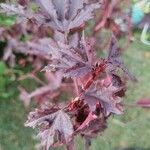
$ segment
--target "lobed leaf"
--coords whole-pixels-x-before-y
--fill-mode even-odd
[[[128,69],[125,65],[121,56],[121,48],[119,47],[117,38],[114,36],[112,36],[112,37],[109,48],[108,61],[107,68],[106,68],[108,72],[113,74],[117,74],[116,71],[117,73],[117,69],[122,69],[122,70],[126,76],[130,78],[132,81],[136,81],[136,78],[130,73]]]
[[[42,145],[46,147],[47,150],[53,145],[55,141],[54,140],[55,137],[59,139],[56,140],[61,143],[61,142],[66,143],[70,140],[73,133],[73,126],[71,122],[70,117],[62,110],[51,108],[50,109],[40,110],[35,110],[35,111],[30,113],[28,119],[28,120],[25,124],[25,126],[36,128],[34,127],[38,126],[39,128],[39,132],[38,137],[40,138]],[[59,135],[58,133],[59,131]]]
[[[104,83],[99,81],[96,81],[90,86],[91,87],[84,92],[86,93],[82,95],[82,97],[89,106],[92,112],[93,111],[96,109],[96,104],[100,103],[101,104],[103,109],[106,116],[110,114],[110,113],[121,114],[122,114],[122,108],[120,104],[121,100],[121,98],[117,95],[114,94],[122,89],[119,88],[121,87],[116,87],[112,85],[112,80],[110,84],[106,85],[104,85]]]

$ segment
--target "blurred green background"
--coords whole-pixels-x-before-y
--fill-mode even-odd
[[[34,108],[35,108],[35,104],[33,102],[30,109],[25,109],[22,102],[18,98],[19,93],[17,87],[21,83],[15,79],[20,75],[30,71],[33,69],[29,66],[23,68],[17,64],[13,69],[8,68],[4,61],[0,61],[0,150],[34,150],[35,145],[37,142],[34,138],[35,132],[31,129],[24,127],[24,123],[27,117],[28,112]],[[150,109],[134,108],[130,107],[125,109],[125,114],[121,116],[115,116],[110,118],[108,124],[108,129],[100,136],[92,142],[92,149],[95,150],[150,150]],[[145,45],[140,41],[140,37],[141,31],[137,30],[134,33],[134,40],[130,47],[125,51],[124,55],[124,59],[126,63],[138,80],[138,83],[132,84],[134,83],[128,83],[128,90],[127,95],[124,99],[126,104],[131,104],[140,99],[145,98],[150,99],[150,47]],[[0,26],[11,26],[14,22],[14,18],[0,15]],[[77,150],[83,150],[83,144],[78,136],[77,141]],[[2,57],[2,52],[4,47],[6,43],[0,41],[0,54]],[[22,84],[28,85],[31,81],[25,81],[27,82]],[[30,88],[35,88],[36,85],[32,84]]]

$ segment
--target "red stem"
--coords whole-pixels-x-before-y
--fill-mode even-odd
[[[77,79],[73,79],[75,88],[76,94],[78,97],[80,95],[78,83]]]

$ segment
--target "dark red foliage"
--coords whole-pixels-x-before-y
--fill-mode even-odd
[[[34,71],[26,76],[20,77],[20,80],[27,78],[31,78],[37,81],[42,86],[29,94],[24,88],[19,87],[20,93],[20,97],[23,101],[26,107],[29,105],[32,98],[36,99],[40,105],[39,109],[37,109],[29,114],[28,119],[25,125],[33,128],[38,127],[39,131],[38,137],[40,138],[42,147],[43,145],[47,150],[51,147],[56,147],[65,144],[68,149],[72,150],[74,138],[78,134],[85,138],[86,142],[86,147],[88,147],[92,138],[105,130],[107,126],[107,119],[113,114],[117,114],[119,115],[123,113],[122,97],[125,96],[126,88],[126,80],[129,79],[135,81],[135,77],[130,73],[121,56],[122,54],[122,49],[119,45],[119,38],[121,34],[120,26],[114,21],[114,15],[122,10],[120,6],[121,1],[97,0],[35,0],[31,1],[25,0],[19,0],[18,5],[1,3],[2,12],[11,15],[17,15],[17,23],[11,30],[0,29],[0,33],[4,39],[8,41],[6,49],[4,53],[4,60],[7,61],[15,62],[15,57],[14,53],[23,53],[29,56],[27,60],[22,59],[18,61],[22,66],[26,66],[26,61],[28,61],[33,65]],[[101,16],[100,20],[95,26],[94,32],[97,32],[104,28],[111,30],[110,40],[107,45],[108,49],[108,56],[103,58],[97,55],[95,46],[98,40],[94,37],[86,37],[84,31],[87,21],[94,18],[94,13],[97,9]],[[72,100],[63,102],[58,100],[65,92],[70,92]],[[36,75],[41,69],[43,67],[42,71],[47,71],[44,75],[45,81],[41,81]],[[22,36],[30,35],[30,38],[25,41],[20,41]],[[140,102],[136,103],[142,107],[148,101],[144,102]],[[36,10],[32,10],[32,3],[36,4]],[[66,99],[70,99],[66,95]],[[48,102],[48,106],[44,104]]]

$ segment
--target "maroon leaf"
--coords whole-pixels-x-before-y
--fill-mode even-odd
[[[46,147],[46,150],[47,150],[57,141],[55,141],[56,140],[60,142],[61,143],[66,143],[70,140],[73,133],[73,127],[70,118],[63,110],[59,110],[58,108],[50,107],[52,108],[40,109],[42,110],[38,109],[33,112],[30,113],[28,119],[28,120],[25,124],[25,126],[31,127],[35,128],[36,126],[39,127],[39,132],[38,137],[40,138],[41,142],[42,145]],[[54,138],[56,138],[55,140],[54,140]]]
[[[106,120],[102,117],[104,116],[97,116],[94,114],[90,112],[86,119],[85,120],[79,127],[75,132],[77,133],[79,132],[80,134],[90,138],[92,138],[96,136],[98,132],[102,132],[107,126],[106,125]]]
[[[113,86],[112,83],[106,83],[108,82],[108,78],[105,79],[105,80],[101,82],[97,81],[92,85],[91,86],[88,90],[87,90],[84,92],[86,93],[81,96],[89,106],[93,112],[94,105],[96,109],[96,105],[99,101],[102,106],[105,112],[105,114],[106,116],[110,114],[110,113],[121,114],[122,114],[122,109],[120,104],[121,100],[121,99],[118,95],[114,95],[116,94],[116,92],[120,91],[120,88]]]
[[[96,55],[94,50],[93,49],[94,43],[96,43],[92,39],[90,44],[89,40],[83,40],[80,42],[81,46],[80,48],[76,48],[77,44],[76,46],[72,45],[72,43],[66,44],[63,43],[63,38],[61,38],[61,34],[58,34],[58,32],[55,34],[57,34],[55,38],[57,39],[57,41],[50,39],[49,38],[49,43],[48,41],[44,43],[47,43],[43,48],[49,47],[49,51],[47,51],[47,54],[51,55],[52,60],[53,59],[52,63],[45,67],[44,70],[48,71],[53,70],[61,70],[64,74],[65,77],[68,77],[77,78],[85,76],[91,72],[92,72],[93,68],[93,67],[98,60],[94,60],[95,55]],[[75,35],[73,35],[69,38],[73,38],[75,37],[77,38],[76,40],[78,40],[78,39],[75,33]],[[37,46],[37,43],[36,46],[36,47],[41,49],[42,47],[42,45]],[[36,44],[31,44],[34,46]],[[62,41],[59,41],[60,40]]]
[[[100,3],[88,4],[89,3],[85,0],[83,0],[79,2],[79,0],[76,1],[72,0],[60,1],[62,0],[44,0],[46,1],[38,0],[34,1],[40,6],[41,10],[42,11],[47,14],[44,16],[42,16],[46,19],[50,21],[46,24],[50,26],[55,30],[57,30],[63,32],[67,32],[72,29],[80,26],[86,21],[93,18],[93,11],[101,6],[98,4]]]
[[[89,123],[97,118],[97,116],[91,113],[89,113],[89,114],[85,120],[76,131],[79,132],[77,131],[81,130],[89,125]]]
[[[122,70],[126,76],[130,78],[131,80],[136,81],[136,78],[130,73],[128,69],[125,65],[121,56],[121,48],[119,47],[117,38],[114,36],[113,35],[110,43],[108,58],[107,71],[113,74],[118,74],[115,72],[119,69],[123,69]]]

